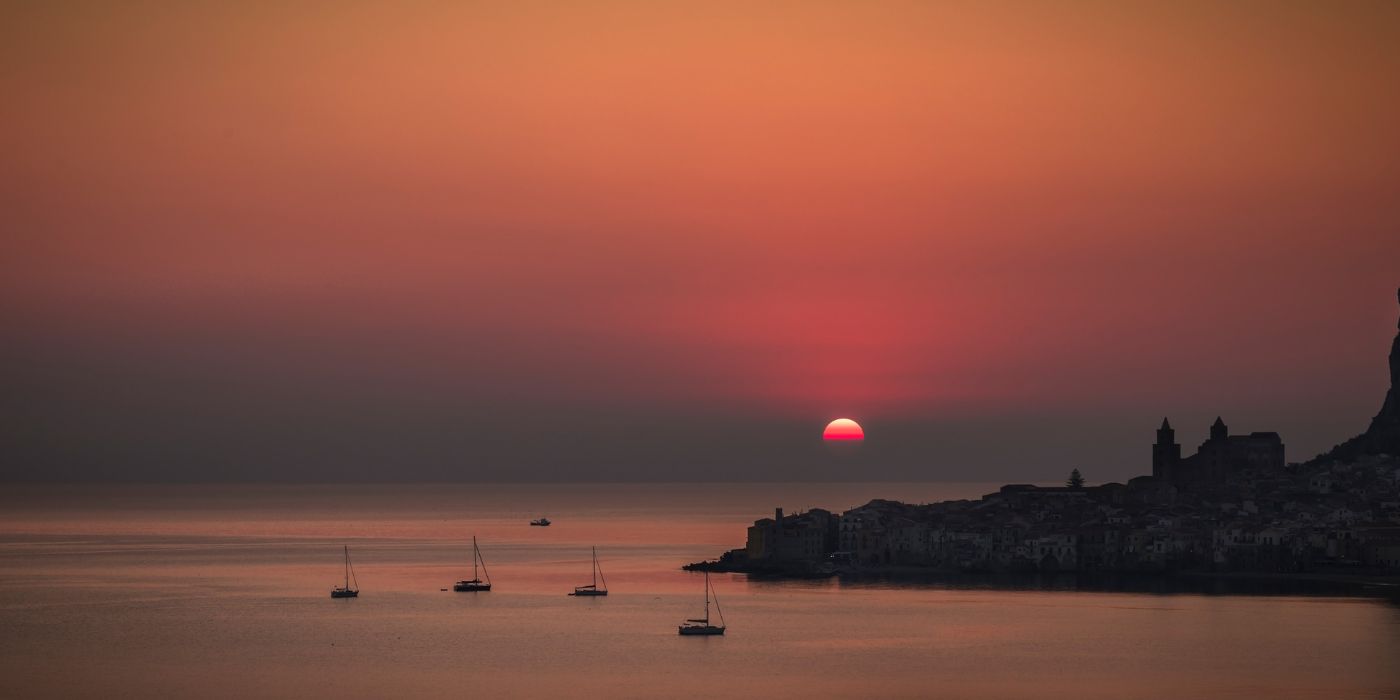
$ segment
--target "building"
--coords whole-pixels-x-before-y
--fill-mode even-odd
[[[1218,417],[1210,429],[1209,439],[1202,443],[1194,455],[1182,459],[1180,445],[1176,443],[1173,430],[1166,417],[1157,431],[1157,440],[1153,447],[1153,477],[1179,487],[1219,484],[1249,475],[1283,470],[1285,462],[1284,445],[1276,432],[1254,432],[1247,435],[1229,435],[1227,425]]]
[[[778,565],[796,562],[808,562],[823,559],[834,547],[839,519],[828,511],[818,508],[794,515],[785,517],[780,507],[775,512],[775,517],[758,520],[748,530],[746,549],[747,560],[755,564],[766,564]]]

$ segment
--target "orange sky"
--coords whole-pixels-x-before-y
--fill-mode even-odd
[[[1056,417],[1075,438],[1035,459],[1076,459],[1119,477],[1140,473],[1160,414],[1182,415],[1187,442],[1194,422],[1222,413],[1242,429],[1279,429],[1298,459],[1358,431],[1380,402],[1400,264],[1400,7],[1392,3],[498,3],[216,3],[14,3],[0,10],[0,145],[5,254],[0,257],[0,319],[10,331],[11,444],[34,463],[22,477],[96,460],[116,442],[131,460],[162,451],[160,433],[129,428],[181,416],[261,462],[332,459],[325,450],[282,433],[308,420],[329,437],[385,411],[405,425],[469,420],[483,432],[522,440],[575,428],[580,410],[594,416],[553,451],[529,456],[569,467],[618,460],[619,476],[656,475],[660,446],[640,456],[612,445],[642,415],[653,433],[736,435],[713,460],[767,463],[791,458],[778,434],[851,414],[877,445],[882,421],[907,441],[889,463],[964,465],[936,475],[968,479],[1033,474],[1024,455],[986,453],[986,440]],[[966,445],[917,438],[956,423]],[[411,438],[401,430],[374,449],[389,454]],[[492,447],[482,461],[525,459]],[[286,413],[259,420],[268,401]],[[449,446],[424,459],[451,460]]]

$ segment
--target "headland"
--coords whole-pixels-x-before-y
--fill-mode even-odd
[[[1380,409],[1364,432],[1305,462],[1287,462],[1282,436],[1265,430],[1233,435],[1219,417],[1193,455],[1184,458],[1169,420],[1164,417],[1152,446],[1151,473],[1123,482],[1086,485],[1076,472],[1062,487],[1012,483],[977,499],[913,505],[879,498],[840,514],[821,509],[786,515],[779,509],[749,526],[745,546],[684,568],[780,577],[959,574],[1187,575],[1261,579],[1282,578],[1400,587],[1400,332],[1389,354],[1390,384]]]

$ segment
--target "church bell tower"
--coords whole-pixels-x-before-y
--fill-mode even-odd
[[[1157,431],[1157,440],[1153,447],[1153,469],[1152,474],[1154,478],[1170,481],[1173,475],[1174,468],[1180,460],[1180,445],[1175,442],[1174,431],[1165,416],[1161,426]]]
[[[1210,428],[1210,440],[1224,442],[1228,436],[1228,429],[1222,418],[1218,416]]]

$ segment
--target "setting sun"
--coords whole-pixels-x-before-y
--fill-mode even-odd
[[[827,425],[823,433],[823,439],[828,441],[839,440],[864,440],[864,433],[862,428],[856,421],[846,418],[838,418]]]

